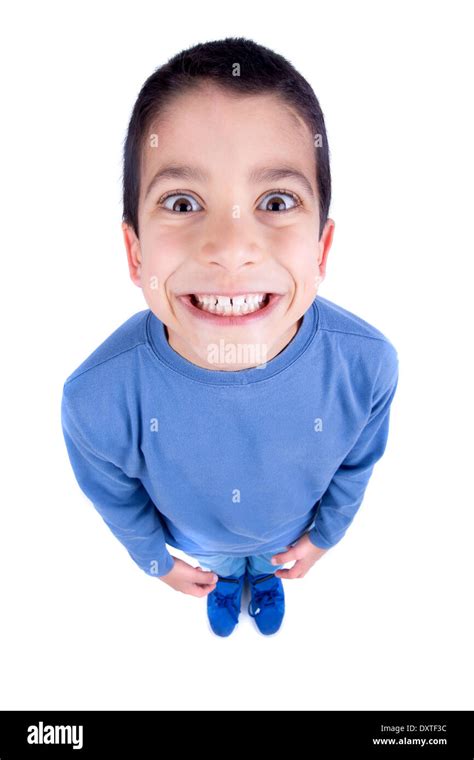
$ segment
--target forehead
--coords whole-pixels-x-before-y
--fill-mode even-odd
[[[210,175],[221,178],[246,174],[249,167],[265,162],[269,165],[287,163],[310,175],[315,173],[315,157],[313,137],[309,128],[297,112],[276,95],[272,93],[245,95],[230,93],[212,85],[201,86],[175,97],[152,123],[144,140],[141,161],[141,190],[142,194],[147,182],[161,166],[170,162],[205,165]]]

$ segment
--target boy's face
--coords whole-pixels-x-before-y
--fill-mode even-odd
[[[142,288],[148,307],[166,326],[170,347],[196,365],[209,369],[238,370],[264,363],[280,353],[295,335],[325,275],[326,258],[332,241],[334,222],[329,219],[319,241],[319,216],[315,169],[314,137],[299,116],[273,95],[236,97],[212,86],[202,87],[177,97],[155,123],[143,150],[139,211],[139,240],[128,225],[122,224],[132,281]],[[211,296],[266,295],[260,306],[255,298],[240,306],[240,313],[234,313],[234,301],[212,298],[214,312],[196,305],[194,294]],[[156,174],[169,167],[191,167],[197,174],[178,174],[177,170],[152,182]],[[269,176],[267,171],[283,168],[302,173],[309,186],[295,176]],[[241,348],[250,345],[257,360]],[[225,352],[211,352],[216,346],[225,347]]]

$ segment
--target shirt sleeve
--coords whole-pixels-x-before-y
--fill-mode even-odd
[[[139,479],[129,477],[118,466],[99,455],[90,444],[86,443],[76,424],[67,396],[63,393],[61,409],[62,429],[71,465],[77,481],[81,489],[90,500],[112,532],[127,550],[136,564],[148,575],[159,577],[168,573],[174,565],[174,558],[167,550],[164,537],[163,527],[159,512]]]
[[[340,465],[319,502],[313,527],[307,532],[311,541],[318,548],[330,549],[342,539],[353,520],[362,502],[366,488],[375,464],[383,455],[387,444],[389,428],[390,408],[398,383],[398,354],[390,343],[391,350],[380,371],[375,391],[373,395],[370,415],[356,443]]]

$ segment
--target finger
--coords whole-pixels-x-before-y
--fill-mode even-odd
[[[217,581],[213,581],[209,582],[209,580],[203,581],[202,579],[196,583],[193,583],[193,585],[196,585],[201,588],[204,587],[210,587],[215,588],[217,584]]]
[[[294,579],[299,577],[302,569],[298,562],[290,569],[281,569],[277,570],[274,574],[278,577],[284,579]]]
[[[216,588],[216,583],[208,585],[198,587],[201,589],[201,594],[202,596],[206,596],[210,593]]]
[[[273,555],[271,559],[271,564],[284,564],[289,561],[297,559],[297,549],[293,548],[285,552]]]
[[[216,588],[216,582],[209,584],[192,584],[195,586],[200,589],[208,589],[212,590]]]
[[[193,568],[192,580],[196,583],[207,583],[217,581],[217,574],[212,571],[206,571],[199,567],[197,568]]]
[[[189,593],[194,596],[199,597],[204,597],[214,589],[216,584],[207,585],[203,585],[193,584],[190,588]]]

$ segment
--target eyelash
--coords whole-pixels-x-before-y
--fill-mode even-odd
[[[264,195],[262,200],[267,197],[271,197],[273,195],[284,194],[290,196],[296,203],[295,207],[278,212],[280,214],[295,210],[297,208],[303,205],[301,199],[294,193],[285,189],[276,189],[269,192]],[[169,197],[183,195],[194,195],[186,190],[177,190],[173,191],[166,194],[159,199],[156,205],[161,206]],[[163,209],[174,213],[178,213],[171,210],[171,209]],[[197,213],[192,211],[188,213]],[[269,213],[275,213],[274,211]]]

